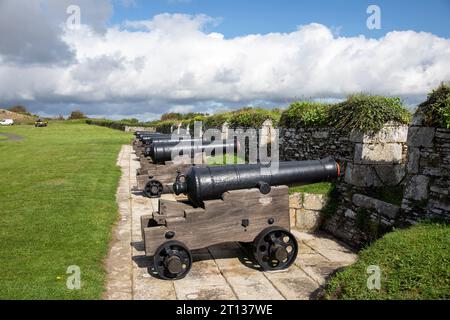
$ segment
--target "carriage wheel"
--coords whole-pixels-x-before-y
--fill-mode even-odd
[[[178,241],[168,241],[159,247],[155,254],[154,259],[154,265],[155,269],[158,273],[161,278],[167,280],[178,280],[183,278],[187,275],[191,268],[192,264],[192,257],[191,253],[186,246],[182,243]]]
[[[159,181],[155,180],[150,180],[146,185],[143,191],[144,196],[150,198],[157,198],[161,196],[163,192],[164,188],[162,184]]]
[[[288,231],[282,228],[276,227],[269,227],[260,233],[255,239],[253,243],[253,252],[255,259],[264,271],[284,270],[290,267],[294,262],[298,253],[298,243],[294,236]]]

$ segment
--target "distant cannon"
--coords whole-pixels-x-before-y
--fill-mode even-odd
[[[212,153],[219,148],[225,154],[229,152],[235,153],[234,143],[228,143],[224,142],[216,144],[209,142],[205,142],[200,139],[190,139],[181,141],[173,140],[160,141],[156,140],[145,148],[143,154],[141,152],[141,167],[138,171],[137,180],[137,189],[142,190],[145,197],[152,198],[156,198],[161,196],[161,194],[173,192],[173,183],[177,176],[177,171],[185,171],[190,168],[193,164],[206,164],[206,150]],[[172,151],[175,151],[176,158],[172,159]],[[146,157],[151,157],[152,162],[148,161]],[[181,147],[184,151],[179,151]],[[184,148],[188,147],[188,151]]]
[[[262,271],[284,270],[291,266],[297,258],[298,244],[296,238],[290,231],[289,198],[289,185],[300,185],[334,179],[340,175],[340,165],[330,158],[325,160],[310,161],[280,162],[278,171],[262,165],[238,165],[215,167],[190,168],[184,173],[178,175],[173,187],[177,194],[186,194],[190,201],[177,201],[159,200],[158,210],[149,215],[141,216],[141,230],[145,248],[146,256],[154,256],[154,268],[162,279],[181,279],[187,275],[192,265],[191,250],[202,249],[216,244],[230,242],[251,243],[251,251],[255,261]]]
[[[196,139],[183,141],[163,141],[152,143],[146,151],[146,155],[150,157],[154,163],[163,163],[167,161],[171,161],[174,155],[181,156],[181,155],[190,156],[192,159],[196,154],[203,153],[210,153],[214,154],[216,150],[221,150],[224,155],[231,150],[239,152],[240,147],[239,142],[233,141],[221,141],[207,142]]]

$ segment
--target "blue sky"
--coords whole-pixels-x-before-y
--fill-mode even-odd
[[[222,19],[221,24],[209,30],[224,34],[226,38],[258,33],[264,34],[272,32],[293,32],[298,25],[303,25],[315,22],[323,24],[339,32],[340,36],[353,36],[363,34],[367,37],[378,38],[390,31],[398,31],[409,30],[430,32],[441,37],[450,37],[450,0],[409,1],[405,0],[323,0],[319,1],[271,0],[146,0],[135,0],[135,5],[125,6],[118,3],[130,3],[130,0],[116,0],[113,17],[109,23],[117,24],[127,20],[142,20],[149,19],[155,15],[161,13],[205,14],[212,17]],[[382,30],[368,30],[366,26],[367,15],[366,10],[371,3],[377,5],[381,8],[382,18]]]

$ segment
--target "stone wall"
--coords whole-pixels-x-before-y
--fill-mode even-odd
[[[137,131],[145,131],[154,132],[156,131],[155,128],[149,127],[141,127],[125,126],[125,132],[131,132],[133,133]]]
[[[346,132],[332,128],[323,128],[281,129],[280,154],[282,160],[296,160],[319,159],[332,156],[341,163],[342,175],[337,183],[333,198],[327,201],[334,201],[333,206],[335,213],[325,218],[320,212],[322,208],[311,212],[301,203],[291,199],[291,203],[299,205],[291,207],[291,216],[295,216],[296,225],[306,231],[312,231],[320,224],[322,228],[355,247],[360,247],[394,227],[401,207],[368,196],[373,189],[387,187],[402,186],[406,177],[408,127],[404,125],[400,126],[389,122],[381,131],[373,135],[351,132]]]
[[[419,114],[414,119],[409,131],[408,140],[409,153],[408,154],[408,173],[402,207],[402,223],[408,224],[412,224],[424,219],[441,219],[450,220],[450,130],[441,128],[427,127],[423,125],[423,120]]]
[[[350,140],[354,145],[353,159],[347,163],[343,179],[337,183],[337,202],[335,214],[325,221],[323,228],[346,242],[356,247],[361,247],[391,230],[396,223],[400,211],[400,207],[370,196],[371,191],[381,188],[402,186],[406,177],[408,127],[404,125],[387,124],[384,128],[374,135],[355,133],[350,134]]]
[[[332,156],[341,161],[348,161],[352,159],[354,152],[354,144],[350,139],[350,133],[332,128],[306,128],[292,129],[280,128],[280,159],[285,160],[307,160],[322,159],[329,156]]]

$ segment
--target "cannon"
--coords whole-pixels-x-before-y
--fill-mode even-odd
[[[158,135],[144,135],[140,136],[140,138],[135,140],[133,144],[134,146],[135,151],[141,152],[145,146],[154,143],[152,142],[156,140],[161,141],[167,141],[172,139],[171,135],[166,135],[160,134]]]
[[[222,141],[207,142],[194,139],[181,142],[179,141],[164,141],[152,143],[146,151],[148,156],[152,159],[153,163],[162,163],[172,160],[173,155],[187,155],[193,158],[195,154],[202,153],[212,153],[214,156],[214,151],[219,149],[223,150],[223,154],[226,154],[229,150],[239,151],[239,143],[233,140],[227,141],[226,140]]]
[[[289,186],[294,186],[335,179],[340,175],[340,167],[332,158],[322,160],[306,161],[280,162],[278,170],[259,164],[212,167],[193,167],[177,177],[173,187],[176,193],[187,195],[188,201],[171,201],[160,199],[157,211],[141,217],[141,230],[146,256],[153,257],[154,267],[160,278],[168,280],[181,279],[187,275],[192,265],[191,251],[226,242],[240,242],[251,251],[254,260],[262,271],[284,270],[290,267],[296,259],[298,251],[298,242],[290,230],[289,199]]]
[[[210,143],[204,144],[208,147],[198,147],[203,144],[201,139],[190,139],[192,140],[174,141],[165,141],[159,142],[155,141],[145,149],[144,156],[141,155],[141,167],[137,173],[137,190],[141,190],[144,196],[150,198],[158,198],[164,193],[170,193],[174,191],[172,187],[178,171],[184,172],[191,167],[193,163],[200,164],[206,163],[206,153],[203,151],[212,149],[213,145]],[[179,146],[185,147],[188,146],[193,148],[193,149],[172,159],[171,149],[179,151]],[[220,143],[213,146],[224,149],[224,154],[228,151],[227,148],[231,148],[234,153],[234,143]],[[161,156],[155,161],[155,151],[162,150],[163,154],[165,161],[161,162]],[[147,155],[152,157],[152,163],[146,160]],[[194,147],[194,144],[200,142],[199,146]],[[159,146],[163,146],[161,150]]]

